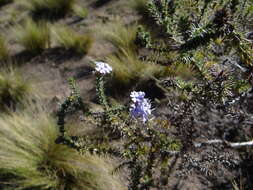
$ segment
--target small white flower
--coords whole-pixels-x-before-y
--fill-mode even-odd
[[[112,72],[112,67],[107,64],[108,63],[100,62],[94,62],[96,66],[95,69],[95,70],[101,74],[108,74]]]
[[[131,92],[130,96],[133,102],[142,101],[143,100],[145,96],[145,92],[140,91],[138,92],[135,91]]]

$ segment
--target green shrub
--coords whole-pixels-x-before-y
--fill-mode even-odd
[[[124,190],[125,188],[121,186],[116,177],[113,177],[110,173],[112,169],[108,159],[89,154],[83,155],[80,154],[75,150],[64,145],[55,144],[58,132],[55,121],[50,118],[45,114],[37,109],[38,114],[24,112],[7,115],[0,115],[0,121],[1,125],[0,130],[0,187],[23,190],[33,189],[34,190],[120,190]]]
[[[53,18],[60,17],[64,16],[71,11],[75,3],[75,0],[25,0],[24,3],[25,5],[30,11],[35,18],[39,17],[43,17]]]
[[[16,36],[18,43],[19,43],[24,47],[26,51],[33,53],[38,53],[49,47],[50,47],[50,33],[49,26],[47,23],[43,22],[36,23],[31,20],[28,20],[22,25],[17,26],[14,30],[14,35]]]
[[[63,46],[65,49],[73,51],[80,54],[87,54],[92,45],[93,41],[92,37],[90,35],[84,34],[80,34],[69,28],[64,26],[60,26],[54,30],[55,37],[57,40],[60,46]]]
[[[0,61],[4,61],[8,59],[9,57],[9,50],[5,41],[3,37],[1,35],[0,38]]]
[[[27,98],[34,93],[32,91],[31,83],[23,78],[21,74],[18,70],[11,68],[7,68],[9,69],[2,69],[0,73],[0,108],[2,109],[6,107],[13,107],[21,103]]]

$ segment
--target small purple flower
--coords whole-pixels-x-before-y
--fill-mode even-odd
[[[130,113],[132,117],[141,119],[144,124],[147,120],[148,120],[150,116],[152,111],[151,104],[150,100],[146,98],[144,98],[145,94],[144,92],[135,92],[135,91],[131,93],[130,97],[131,97],[133,102],[130,106]]]
[[[112,67],[107,64],[108,63],[100,62],[94,62],[96,66],[95,69],[98,73],[103,74],[108,74],[112,72]]]

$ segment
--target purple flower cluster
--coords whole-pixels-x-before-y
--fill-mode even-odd
[[[146,98],[143,97],[145,97],[145,93],[140,91],[139,92],[133,91],[130,96],[133,103],[131,104],[130,108],[130,112],[131,116],[137,119],[137,118],[141,119],[144,124],[147,120],[148,120],[150,116],[152,111],[151,104],[150,100]]]
[[[108,63],[100,62],[94,62],[96,66],[95,69],[98,73],[103,74],[108,74],[112,72],[112,67],[107,64]]]

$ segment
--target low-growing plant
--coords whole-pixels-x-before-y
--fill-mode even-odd
[[[76,86],[74,80],[70,80],[71,94],[61,105],[58,114],[58,123],[60,130],[60,135],[57,139],[57,143],[65,144],[79,151],[103,154],[104,152],[119,157],[124,160],[115,170],[116,172],[123,167],[127,166],[130,172],[129,184],[128,188],[131,190],[146,189],[159,186],[159,180],[155,180],[158,176],[162,178],[167,178],[170,174],[169,167],[170,159],[176,154],[178,154],[181,147],[180,141],[171,136],[169,132],[170,124],[165,120],[155,119],[152,113],[151,101],[147,98],[145,98],[145,92],[132,92],[130,96],[132,101],[130,105],[123,106],[123,109],[115,109],[106,102],[106,97],[103,91],[105,90],[101,83],[105,79],[104,75],[112,73],[110,66],[102,62],[95,62],[96,66],[95,70],[99,81],[97,84],[98,91],[97,92],[101,100],[99,102],[105,109],[97,115],[93,113],[84,105]],[[100,138],[99,142],[88,137],[69,136],[65,130],[65,119],[71,109],[72,112],[83,111],[84,117],[93,116],[96,121],[102,123],[98,126],[110,131],[111,133],[116,130],[119,134],[118,138],[123,139],[123,145],[122,150],[120,149],[115,150],[112,146],[104,146],[102,138]],[[121,122],[116,123],[111,120],[103,119],[102,118],[115,118]],[[121,117],[123,112],[129,112],[122,119]]]
[[[31,20],[27,20],[23,25],[19,25],[14,28],[14,34],[16,37],[18,43],[24,47],[26,51],[30,52],[35,54],[40,52],[44,50],[45,49],[50,47],[50,33],[49,24],[48,24],[44,22],[35,23],[35,22]]]
[[[182,101],[183,109],[177,110],[176,106],[170,109],[174,109],[171,114],[173,125],[165,119],[157,118],[152,114],[153,108],[149,99],[145,97],[145,92],[131,92],[131,104],[125,106],[125,108],[114,112],[110,111],[111,115],[122,121],[115,126],[111,122],[107,129],[111,132],[114,130],[120,130],[121,134],[119,138],[123,140],[123,145],[121,150],[118,146],[116,151],[112,146],[108,145],[104,147],[103,138],[99,138],[99,142],[95,141],[88,137],[82,137],[86,140],[80,142],[81,138],[76,136],[68,136],[65,130],[65,119],[68,113],[82,110],[85,118],[89,115],[93,116],[97,123],[103,122],[98,126],[104,128],[109,123],[104,123],[104,118],[108,117],[108,112],[112,107],[107,105],[106,101],[103,100],[99,102],[105,109],[98,113],[92,112],[84,105],[73,80],[71,80],[71,94],[60,107],[58,114],[58,124],[62,135],[57,140],[57,142],[65,144],[82,152],[89,152],[102,154],[104,152],[115,155],[123,159],[122,163],[117,167],[115,171],[127,166],[129,170],[129,184],[128,188],[131,190],[156,189],[166,189],[169,181],[172,170],[174,170],[178,162],[178,158],[183,159],[183,163],[179,167],[179,175],[184,175],[185,170],[195,170],[202,171],[206,176],[217,162],[221,167],[225,167],[224,163],[228,163],[227,168],[235,168],[234,161],[230,161],[231,158],[221,157],[217,159],[217,156],[223,153],[216,152],[207,159],[205,157],[198,161],[185,151],[189,150],[193,151],[190,147],[200,148],[199,143],[193,142],[193,125],[192,110],[196,108],[199,103],[209,107],[212,105],[219,105],[223,104],[224,98],[231,96],[225,92],[228,86],[223,83],[226,78],[222,71],[211,83],[201,84],[197,86],[181,79],[177,79],[175,88],[186,91],[189,97]],[[96,62],[96,75],[103,81],[105,74],[110,74],[112,70],[106,63],[100,62]],[[169,130],[178,122],[183,131],[179,133],[181,140],[175,138],[173,134],[179,135]],[[97,83],[101,99],[106,98],[104,93],[100,92],[104,90],[101,83]],[[121,118],[121,113],[126,111],[128,107],[129,113],[126,117]],[[177,104],[173,96],[169,104]],[[172,119],[176,116],[176,120]],[[183,119],[187,116],[187,120]]]
[[[138,25],[138,30],[136,38],[136,44],[141,47],[150,48],[152,45],[151,35],[149,31],[146,31],[144,27],[141,24],[139,27]]]
[[[8,115],[1,114],[0,119],[1,124],[0,131],[0,139],[1,143],[0,147],[0,188],[7,188],[24,190],[28,189],[45,190],[43,189],[60,190],[106,190],[110,189],[113,190],[126,189],[120,182],[116,176],[113,177],[111,173],[112,165],[109,161],[109,158],[104,158],[93,155],[87,153],[82,155],[75,150],[63,145],[55,144],[55,139],[57,138],[58,132],[55,121],[43,112],[45,112],[41,108],[37,108],[35,113],[32,110],[21,113],[15,113]]]
[[[9,50],[7,46],[7,44],[3,37],[1,35],[0,38],[0,61],[6,61],[9,57]]]
[[[24,0],[23,3],[30,11],[32,15],[35,19],[40,19],[40,17],[44,18],[48,18],[50,19],[62,17],[64,16],[72,10],[75,3],[75,0]]]
[[[32,89],[31,83],[23,77],[21,73],[17,69],[11,68],[2,69],[0,73],[0,102],[1,106],[0,107],[1,109],[8,108],[15,108],[17,104],[22,104],[29,97],[33,94]]]
[[[124,128],[126,136],[126,141],[123,155],[128,161],[124,163],[118,167],[127,166],[131,171],[130,176],[130,180],[129,189],[133,190],[150,189],[161,186],[165,186],[167,185],[170,174],[169,167],[171,158],[181,149],[181,144],[179,140],[173,138],[168,132],[169,124],[164,120],[160,120],[158,119],[144,124],[136,123],[132,123],[128,128]],[[158,183],[160,183],[157,177],[165,179],[162,185]]]
[[[174,20],[170,17],[172,16],[175,10],[174,6],[170,6],[174,4],[173,3],[172,1],[162,0],[156,2],[152,0],[147,3],[149,15],[153,15],[151,16],[155,18],[154,19],[158,26],[162,26],[164,28],[165,32],[166,33],[170,33],[173,29],[173,25],[171,24],[173,21]]]
[[[80,34],[72,29],[67,27],[61,26],[59,27],[54,29],[54,34],[60,46],[64,47],[65,49],[73,51],[79,54],[87,54],[92,45],[93,41],[93,38],[88,34]]]

